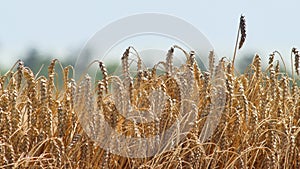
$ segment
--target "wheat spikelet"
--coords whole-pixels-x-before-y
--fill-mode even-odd
[[[281,107],[282,105],[283,115],[281,117],[284,119],[286,119],[288,116],[286,109],[286,102],[289,98],[289,89],[288,91],[289,80],[284,76],[281,81],[280,86],[282,90],[282,103]]]
[[[271,65],[273,63],[275,54],[274,52],[269,55],[269,60],[268,64]]]
[[[243,113],[244,118],[243,120],[244,124],[246,124],[245,128],[246,127],[250,124],[248,124],[249,122],[249,102],[245,94],[244,88],[242,84],[240,84],[238,91],[239,89],[239,93],[241,97],[241,99],[240,99],[243,103],[244,115]]]
[[[229,116],[231,113],[232,105],[232,101],[234,89],[233,82],[234,81],[233,76],[231,70],[232,70],[231,68],[231,64],[230,62],[227,66],[226,78],[226,82],[227,94],[228,92],[227,97],[227,101],[228,101],[227,105],[229,106],[227,106],[229,109],[229,114],[230,112]]]
[[[166,68],[167,76],[170,76],[172,74],[173,68],[173,57],[174,49],[172,46],[168,51],[166,59]]]
[[[274,122],[269,122],[268,125],[269,130],[270,128],[269,135],[267,135],[267,143],[271,151],[271,157],[268,157],[269,166],[273,168],[275,167],[276,169],[278,162],[277,154],[278,144],[276,138],[276,133],[272,130],[275,126]]]
[[[295,67],[297,75],[299,76],[300,72],[299,74],[300,70],[299,65],[300,55],[298,54],[296,55],[295,56]]]
[[[38,103],[36,87],[34,76],[32,72],[29,68],[24,68],[23,71],[24,78],[26,79],[27,83],[27,95],[28,99],[27,104],[28,111],[27,111],[29,130],[29,138],[31,146],[36,143],[37,139],[38,132],[37,127],[38,123],[37,118],[37,113],[36,111],[39,104]]]
[[[102,81],[98,81],[97,90],[97,105],[100,110],[104,109],[102,108],[104,104],[104,100],[103,102],[105,88],[103,83]]]
[[[295,57],[294,63],[295,62],[294,64],[296,73],[299,77],[300,67],[300,57],[299,52],[296,48],[292,48],[292,52],[295,56]],[[294,71],[293,69],[292,71]]]
[[[45,77],[41,77],[40,80],[40,108],[41,108],[39,112],[39,124],[42,129],[43,130],[44,130],[46,137],[51,137],[52,135],[52,114],[51,110],[49,110],[47,103],[48,99],[47,86],[47,81]]]
[[[293,82],[292,89],[292,96],[291,94],[293,101],[294,104],[293,109],[293,113],[292,111],[291,117],[293,117],[293,122],[291,122],[295,125],[299,123],[297,119],[299,119],[300,118],[300,114],[298,113],[297,113],[299,109],[298,110],[299,100],[299,87],[298,87],[296,82]]]
[[[57,129],[58,127],[57,131],[58,129],[58,136],[59,138],[63,138],[65,136],[66,132],[66,116],[61,104],[58,101],[57,104],[57,114],[58,124]]]
[[[214,73],[214,69],[215,65],[214,66],[215,62],[215,56],[214,51],[210,51],[209,56],[209,72],[211,77],[212,77]]]
[[[235,118],[234,122],[233,133],[237,133],[233,135],[236,136],[238,136],[243,128],[242,129],[243,120],[242,116],[243,117],[241,113],[243,112],[243,107],[240,105],[244,105],[241,102],[243,101],[238,98],[240,97],[239,92],[240,86],[241,88],[239,81],[234,84],[235,91],[234,92],[234,98],[235,98],[233,102],[233,114]],[[241,138],[237,137],[236,139],[234,144],[240,144]]]
[[[200,67],[199,69],[198,65],[196,61],[193,66],[193,68],[194,78],[197,83],[198,88],[200,88],[202,84],[201,85],[201,80],[200,79],[203,75],[201,72]]]
[[[67,145],[67,150],[68,152],[73,149],[77,149],[74,147],[78,146],[78,144],[80,141],[82,137],[80,134],[77,134],[73,136],[72,140],[68,146]]]
[[[24,65],[25,64],[21,61],[19,61],[17,69],[16,77],[17,76],[16,78],[17,82],[17,91],[20,91],[22,80],[23,73],[22,72]]]
[[[128,47],[123,54],[122,59],[121,57],[122,62],[122,66],[123,74],[124,77],[128,77],[129,75],[129,62],[128,64],[129,53],[130,47]]]
[[[10,86],[9,93],[9,102],[11,103],[9,107],[10,107],[9,109],[11,117],[10,116],[12,127],[12,131],[13,133],[18,130],[18,129],[20,126],[21,119],[20,115],[20,111],[18,109],[16,105],[17,105],[17,95],[16,82],[14,78],[12,77],[10,80],[11,83],[8,85]]]
[[[239,49],[242,47],[245,41],[246,37],[246,25],[245,16],[241,15],[240,20],[240,28],[241,36],[239,44]]]
[[[255,128],[258,124],[259,121],[258,116],[257,108],[250,102],[251,115],[250,120],[250,130],[256,129]],[[257,137],[257,135],[254,136]]]
[[[55,166],[58,167],[62,166],[62,156],[64,149],[64,147],[61,141],[62,140],[56,139],[52,139],[50,140],[51,152],[53,153],[55,160],[56,163]]]
[[[86,141],[81,145],[80,152],[80,156],[79,167],[82,168],[88,168],[87,157],[88,147],[88,143]]]
[[[5,165],[9,166],[9,168],[12,168],[13,164],[15,160],[15,156],[14,152],[13,147],[11,144],[8,144],[4,145],[4,147],[5,155],[4,153],[5,161]]]
[[[30,147],[30,142],[28,134],[28,131],[24,131],[23,137],[21,138],[20,145],[20,152],[24,153],[28,153],[30,149],[29,145]]]
[[[9,114],[8,113],[3,111],[1,107],[0,109],[1,117],[1,139],[5,140],[3,141],[8,141],[10,136],[11,136],[12,132],[11,131],[11,122],[9,116]]]
[[[53,59],[48,67],[48,79],[47,83],[48,81],[47,87],[48,85],[48,92],[47,90],[48,96],[48,105],[52,112],[56,111],[55,110],[54,104],[55,106],[55,104],[52,97],[53,92],[55,88],[54,83],[55,68],[55,64],[58,60],[57,59]]]
[[[69,117],[70,115],[69,120],[70,120],[72,125],[71,126],[72,129],[74,129],[76,125],[77,121],[78,120],[76,115],[75,112],[76,95],[76,84],[74,79],[70,79],[68,84],[68,88],[67,91],[69,99],[68,98],[68,103],[64,103],[67,104],[69,104],[69,109],[68,113],[69,111]]]
[[[240,17],[239,27],[237,35],[236,43],[235,45],[233,57],[232,62],[232,69],[234,68],[234,64],[238,48],[239,49],[241,49],[246,39],[246,23],[245,18],[242,14]],[[240,36],[240,40],[239,38]]]
[[[254,59],[253,64],[255,68],[255,74],[257,79],[260,79],[261,77],[262,71],[261,64],[261,60],[259,56],[260,55],[255,55]]]
[[[102,73],[103,79],[103,81],[102,79],[104,86],[106,95],[108,92],[108,77],[107,70],[103,62],[99,62],[99,66]]]

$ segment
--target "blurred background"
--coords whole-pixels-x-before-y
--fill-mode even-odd
[[[71,1],[67,0],[63,1],[56,0],[48,1],[29,0],[23,1],[9,0],[11,1],[2,1],[0,5],[0,69],[2,74],[14,64],[18,59],[22,59],[26,65],[31,67],[36,73],[43,64],[48,65],[51,59],[58,58],[65,65],[71,64],[74,65],[79,54],[80,50],[93,34],[110,23],[121,18],[135,14],[148,12],[152,12],[168,14],[178,17],[192,24],[202,32],[210,41],[214,48],[218,56],[232,58],[240,16],[241,14],[245,15],[247,27],[247,37],[244,46],[238,53],[237,62],[239,70],[243,71],[248,63],[251,62],[253,56],[256,52],[263,58],[263,62],[267,63],[268,55],[275,50],[281,52],[285,59],[286,64],[290,66],[290,52],[292,48],[300,46],[299,21],[299,9],[300,1],[295,0],[277,1],[239,0],[216,1],[218,0],[202,1],[191,0],[186,1],[168,0],[161,1],[157,0],[147,1],[140,1],[136,0],[122,1],[111,0],[107,1]],[[123,51],[120,51],[120,58]]]

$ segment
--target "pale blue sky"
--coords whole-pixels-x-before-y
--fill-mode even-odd
[[[0,6],[0,65],[11,64],[17,60],[20,56],[25,55],[27,49],[31,47],[39,48],[41,53],[51,53],[57,56],[64,56],[74,51],[74,49],[79,48],[97,31],[108,24],[118,19],[134,14],[148,12],[164,13],[176,16],[183,19],[197,27],[210,41],[219,55],[231,57],[236,37],[236,33],[240,14],[245,14],[247,23],[247,37],[245,45],[241,51],[242,54],[251,51],[266,55],[274,50],[280,50],[284,55],[289,56],[290,49],[293,47],[300,47],[300,33],[299,14],[300,1],[296,0],[275,1],[243,0],[233,0],[219,1],[215,0],[199,1],[154,0],[148,1],[134,0],[118,1],[114,0],[100,1],[71,1],[67,0],[63,1],[56,0],[46,1],[31,0],[21,1],[12,0],[8,1],[1,1]]]

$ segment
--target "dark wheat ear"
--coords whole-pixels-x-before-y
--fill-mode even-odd
[[[173,66],[173,59],[174,49],[172,46],[168,51],[166,59],[166,71],[168,76],[172,74]]]
[[[297,53],[295,56],[295,65],[296,73],[299,77],[300,71],[299,63],[300,57],[300,55]]]
[[[295,56],[295,62],[294,60],[295,63],[294,64],[296,73],[299,77],[300,71],[300,66],[299,68],[300,64],[299,66],[300,62],[300,57],[299,52],[296,48],[292,48],[292,54],[296,55]],[[293,67],[293,62],[292,65]]]
[[[240,27],[239,25],[240,29],[241,36],[239,44],[239,49],[242,47],[245,41],[246,37],[246,25],[245,16],[241,15],[240,20]]]
[[[106,95],[108,92],[108,73],[106,72],[108,72],[106,68],[106,67],[103,62],[99,61],[99,66],[102,73],[103,78],[102,82],[103,80],[103,83]]]
[[[238,32],[235,46],[234,51],[234,53],[232,63],[232,68],[234,67],[234,63],[236,55],[238,49],[242,49],[241,48],[243,45],[246,39],[246,25],[245,16],[241,15],[240,20]]]

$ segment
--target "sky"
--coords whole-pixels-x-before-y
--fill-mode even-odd
[[[9,1],[1,1],[0,6],[0,65],[12,65],[16,60],[25,56],[26,52],[29,48],[37,48],[40,53],[51,54],[53,58],[66,56],[72,53],[76,60],[76,51],[81,48],[89,39],[96,32],[110,23],[124,17],[135,14],[152,12],[172,15],[180,18],[190,23],[200,30],[209,40],[214,47],[215,51],[218,55],[225,56],[231,58],[233,52],[239,20],[241,14],[245,15],[247,27],[247,38],[244,47],[238,52],[242,55],[244,53],[255,52],[266,58],[272,51],[277,50],[281,52],[289,62],[290,51],[292,47],[300,47],[299,20],[300,13],[299,12],[300,1],[296,0],[274,1],[242,0],[228,0],[224,1],[216,0],[203,1],[199,0],[188,0],[184,1],[170,0],[154,0],[148,1],[134,0],[118,1],[114,0],[100,1],[83,1],[55,0],[47,1],[29,0],[23,1],[11,0]]]

